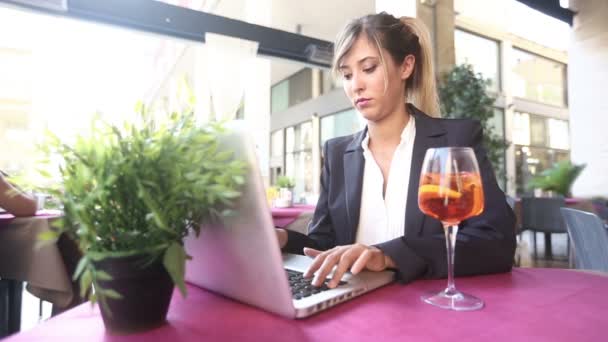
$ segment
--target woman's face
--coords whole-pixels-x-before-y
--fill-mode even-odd
[[[383,50],[384,59],[381,58],[380,53],[376,45],[363,35],[357,39],[348,53],[344,55],[339,65],[339,70],[343,78],[343,86],[346,94],[355,108],[369,121],[378,122],[395,113],[403,106],[405,97],[404,82],[411,73],[414,61],[412,56],[407,56],[402,65],[396,65],[387,50]],[[382,64],[383,59],[387,66]]]

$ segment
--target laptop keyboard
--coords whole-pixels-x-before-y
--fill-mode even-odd
[[[327,285],[327,281],[323,283],[320,287],[313,286],[311,283],[314,278],[304,278],[302,272],[285,269],[289,280],[290,287],[292,292],[292,297],[297,300],[310,296],[314,294],[329,290],[331,289]],[[339,286],[347,284],[348,282],[340,281],[338,285]]]

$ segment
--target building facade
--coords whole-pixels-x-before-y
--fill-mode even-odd
[[[567,41],[560,43],[545,39],[542,33],[534,35],[517,26],[521,24],[517,17],[549,27],[553,32],[568,35],[570,28],[567,24],[529,8],[516,1],[495,1],[487,2],[457,0],[453,1],[421,1],[417,3],[416,15],[431,29],[439,78],[457,64],[468,63],[489,82],[487,91],[496,97],[495,115],[492,121],[493,130],[511,144],[505,152],[504,165],[497,166],[506,170],[506,178],[499,180],[503,189],[514,196],[529,192],[527,183],[531,177],[561,160],[570,158],[569,115],[567,96],[567,70],[568,64]],[[346,99],[338,80],[333,80],[326,69],[304,68],[273,84],[271,94],[272,107],[271,122],[271,179],[280,173],[296,179],[296,192],[301,202],[318,192],[318,173],[311,171],[313,155],[320,155],[321,146],[327,139],[356,132],[364,127],[365,123]]]

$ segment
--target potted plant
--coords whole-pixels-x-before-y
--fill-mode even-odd
[[[291,178],[284,176],[278,176],[276,184],[279,189],[279,194],[275,201],[275,207],[291,207],[293,204],[293,189],[295,185],[293,180]]]
[[[440,98],[442,115],[447,118],[471,118],[479,121],[482,127],[484,134],[484,147],[486,148],[488,157],[494,169],[496,175],[499,180],[505,178],[504,161],[505,150],[509,147],[510,143],[493,127],[494,105],[496,99],[492,92],[487,91],[490,80],[484,78],[482,74],[475,72],[472,65],[466,63],[458,65],[442,76],[438,89]]]
[[[568,159],[555,164],[550,168],[545,170],[533,178],[528,185],[529,188],[534,189],[540,189],[546,192],[552,192],[568,198],[571,194],[571,186],[586,166],[585,164],[579,165],[572,164]]]
[[[64,219],[56,232],[47,233],[42,239],[54,239],[64,232],[77,243],[83,254],[73,277],[79,280],[82,297],[88,295],[92,303],[99,301],[105,327],[112,332],[125,333],[144,330],[164,323],[174,286],[185,296],[184,272],[187,256],[182,240],[192,231],[198,235],[201,221],[218,221],[228,215],[243,183],[244,163],[233,159],[231,151],[220,150],[216,138],[225,131],[220,124],[214,123],[202,126],[196,122],[193,113],[172,114],[164,122],[155,119],[139,104],[136,123],[126,123],[121,127],[94,121],[89,137],[80,137],[72,144],[64,143],[51,134],[44,148],[49,155],[60,160],[60,185],[46,190],[63,204]]]

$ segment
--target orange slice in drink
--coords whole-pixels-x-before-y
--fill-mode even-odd
[[[456,199],[461,198],[462,194],[447,187],[440,186],[432,184],[424,184],[419,189],[419,194],[430,195],[434,197],[442,197],[446,196],[452,199]]]

